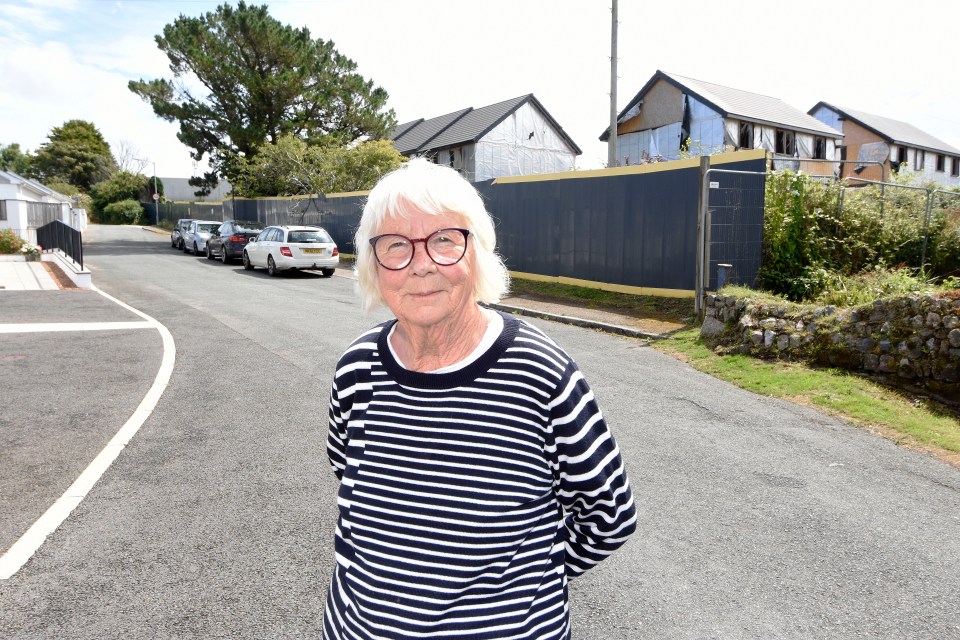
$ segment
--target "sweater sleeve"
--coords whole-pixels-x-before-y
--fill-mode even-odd
[[[327,455],[334,472],[338,479],[342,479],[346,463],[346,449],[347,443],[346,420],[344,416],[343,400],[338,389],[339,380],[335,378],[330,391],[328,415]]]
[[[564,510],[566,563],[567,576],[575,577],[596,565],[624,543],[636,527],[636,512],[626,470],[616,442],[605,422],[588,384],[572,360],[568,365],[557,396],[550,405],[550,432],[553,437],[547,441],[557,487],[557,497]]]

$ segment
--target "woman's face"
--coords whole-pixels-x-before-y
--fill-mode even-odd
[[[389,308],[400,321],[427,328],[458,320],[474,303],[473,248],[468,237],[467,252],[461,261],[453,265],[443,266],[435,264],[427,254],[423,243],[416,243],[413,259],[408,266],[400,270],[389,270],[377,265],[380,292]],[[460,216],[451,213],[440,215],[415,214],[408,219],[400,218],[388,218],[375,235],[394,233],[403,235],[411,239],[425,238],[437,230],[448,228],[466,228],[464,221]]]

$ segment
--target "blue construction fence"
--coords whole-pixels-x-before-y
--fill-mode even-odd
[[[475,184],[496,222],[498,250],[513,274],[629,292],[692,297],[695,288],[701,171],[699,158],[683,160],[609,169],[496,179]],[[747,151],[711,156],[711,167],[755,174],[738,176],[738,181],[751,183],[734,191],[715,189],[709,207],[718,214],[709,234],[711,263],[736,261],[735,268],[728,272],[727,283],[752,284],[760,266],[766,157],[762,151]],[[322,226],[332,235],[345,255],[354,253],[353,239],[367,192],[299,198],[232,199],[217,203],[144,203],[144,209],[154,220],[173,222],[180,218],[256,220],[265,224],[305,224]]]

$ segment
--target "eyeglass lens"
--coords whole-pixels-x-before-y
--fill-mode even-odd
[[[401,269],[407,266],[412,260],[415,250],[415,244],[420,242],[424,243],[428,256],[438,265],[447,266],[457,263],[462,259],[466,251],[467,235],[464,230],[456,229],[441,229],[425,238],[414,240],[398,234],[388,234],[377,237],[374,246],[376,257],[381,265],[389,269]]]

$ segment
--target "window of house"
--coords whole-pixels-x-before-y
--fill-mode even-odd
[[[914,164],[914,169],[917,171],[922,171],[924,167],[925,153],[922,149],[918,149],[915,151]]]
[[[741,149],[750,149],[754,148],[754,128],[753,123],[740,121],[739,126],[739,134],[738,147]]]
[[[826,140],[824,137],[816,136],[815,135],[814,140],[813,159],[826,159]]]
[[[951,175],[955,177],[960,176],[960,158],[955,157],[951,159]]]
[[[795,132],[778,129],[776,131],[776,140],[775,153],[784,155],[795,156],[796,152],[796,136]]]
[[[944,172],[946,164],[946,159],[945,155],[941,154],[937,154],[936,161],[936,172]]]
[[[899,171],[902,165],[906,164],[908,160],[907,151],[906,147],[900,146],[896,149],[896,158],[894,166],[892,168],[894,172]]]

